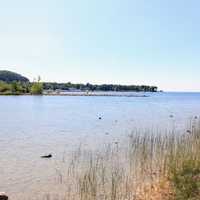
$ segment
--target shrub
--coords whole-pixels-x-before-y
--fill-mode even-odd
[[[174,186],[175,194],[175,200],[199,200],[200,198],[200,162],[196,160],[185,160],[180,168],[172,168],[172,179],[171,179]]]
[[[31,94],[38,95],[42,94],[43,92],[43,84],[41,83],[33,83],[32,87],[31,88]]]
[[[11,90],[11,86],[8,84],[2,81],[0,81],[0,92],[2,93],[7,92]]]
[[[24,93],[24,89],[21,83],[19,82],[12,82],[11,85],[10,84],[12,94],[20,93]]]

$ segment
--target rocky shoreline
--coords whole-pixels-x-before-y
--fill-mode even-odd
[[[58,92],[60,93],[56,92],[52,92],[48,93],[49,92],[44,92],[43,95],[50,96],[94,96],[111,97],[149,97],[149,96],[143,93],[139,93],[123,92]]]

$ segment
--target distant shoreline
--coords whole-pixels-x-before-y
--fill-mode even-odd
[[[123,91],[128,93],[136,92],[134,93],[143,92],[158,92],[158,86],[142,85],[131,85],[111,84],[107,84],[75,83],[68,82],[66,83],[46,82],[42,82],[40,76],[32,82],[29,81],[29,79],[17,73],[10,71],[0,70],[0,95],[25,95],[29,94],[38,95],[49,95],[72,96],[115,96],[146,97],[146,95],[136,95],[130,94],[124,95]],[[121,92],[122,94],[118,94]]]

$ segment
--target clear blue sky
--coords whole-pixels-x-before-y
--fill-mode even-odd
[[[65,82],[70,81],[74,82],[140,84],[158,85],[160,89],[168,90],[191,91],[200,91],[200,28],[199,24],[200,14],[199,10],[200,6],[200,0],[104,0],[4,0],[0,0],[1,4],[0,9],[0,69],[14,70],[27,76],[31,79],[39,74],[44,81],[50,81]]]

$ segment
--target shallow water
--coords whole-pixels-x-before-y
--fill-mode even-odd
[[[159,131],[176,130],[178,133],[184,131],[190,127],[192,118],[200,115],[200,93],[149,93],[147,97],[112,97],[62,96],[0,96],[0,191],[7,192],[12,199],[27,200],[29,196],[39,196],[46,193],[50,190],[54,189],[55,184],[56,170],[63,161],[63,157],[70,155],[73,150],[80,144],[93,148],[106,141],[115,141],[135,130],[150,131]],[[41,159],[40,155],[53,153],[53,159],[47,160]]]

